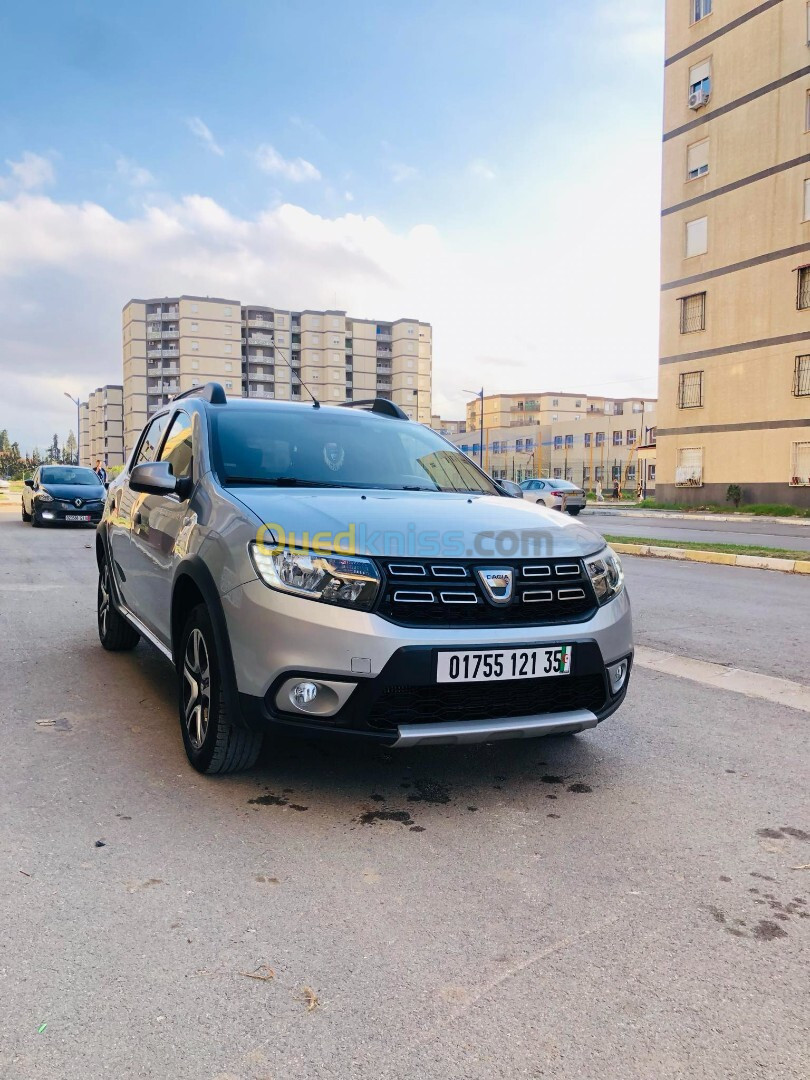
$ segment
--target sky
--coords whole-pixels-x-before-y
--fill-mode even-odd
[[[409,0],[308,0],[57,2],[1,6],[0,18],[0,424],[25,451],[75,427],[75,411],[63,394],[85,397],[98,385],[121,382],[121,309],[129,298],[197,293],[286,308],[338,308],[366,318],[414,317],[433,323],[435,413],[462,417],[468,390],[484,386],[486,392],[552,390],[654,396],[656,389],[663,34],[663,0],[578,0],[574,5],[535,0]]]

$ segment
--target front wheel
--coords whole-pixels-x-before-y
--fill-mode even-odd
[[[577,516],[580,512],[582,508],[580,507],[570,507],[566,509],[568,513],[573,516]]]
[[[20,505],[22,505],[22,522],[31,522],[31,515],[26,512],[24,502]]]
[[[140,639],[140,635],[123,617],[115,607],[112,599],[111,578],[108,560],[106,556],[100,569],[97,593],[97,619],[99,638],[102,645],[107,651],[127,651],[135,647]]]
[[[262,736],[246,729],[229,711],[223,691],[221,670],[212,623],[208,610],[204,605],[198,605],[190,613],[181,637],[178,662],[179,690],[179,717],[184,744],[189,761],[201,773],[218,774],[248,769],[255,763],[262,745]]]

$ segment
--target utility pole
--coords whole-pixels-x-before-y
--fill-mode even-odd
[[[77,407],[77,428],[76,437],[77,441],[76,456],[76,460],[77,466],[80,465],[80,415],[81,403],[79,398],[74,398],[68,393],[64,391],[64,396],[68,397]]]

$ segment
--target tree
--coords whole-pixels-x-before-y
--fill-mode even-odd
[[[52,443],[47,452],[48,461],[52,463],[59,463],[61,451],[59,446],[57,434],[54,433]]]
[[[77,445],[74,433],[70,431],[64,444],[63,451],[63,455],[65,464],[77,464]]]
[[[31,463],[33,468],[37,468],[42,462],[42,457],[38,448],[35,447],[31,455]]]
[[[4,451],[8,451],[10,448],[10,443],[8,433],[6,429],[2,429],[0,432],[0,452]]]

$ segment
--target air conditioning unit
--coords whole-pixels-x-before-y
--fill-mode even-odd
[[[696,110],[704,106],[708,103],[710,94],[705,90],[699,90],[690,94],[688,102],[689,108],[693,110]]]

